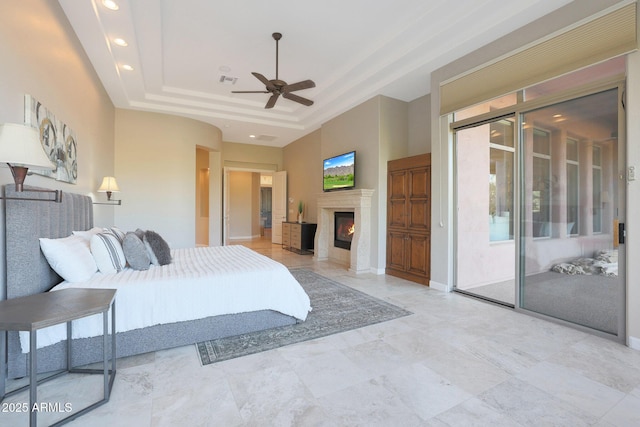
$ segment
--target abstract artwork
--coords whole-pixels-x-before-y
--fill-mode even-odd
[[[34,173],[56,179],[56,180],[75,184],[77,180],[77,143],[75,133],[65,124],[60,121],[45,107],[37,100],[30,95],[25,95],[25,123],[39,129],[41,143],[50,160],[56,165],[56,170],[50,171],[41,171],[33,170]]]

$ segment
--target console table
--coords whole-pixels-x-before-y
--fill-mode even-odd
[[[29,399],[30,427],[36,427],[38,411],[32,410],[37,403],[37,385],[66,373],[102,374],[104,378],[103,387],[103,399],[57,422],[55,426],[64,424],[107,402],[108,402],[116,372],[115,305],[116,289],[82,289],[76,288],[42,293],[29,296],[0,301],[0,331],[28,331],[30,340],[29,363],[29,385],[6,393],[2,389],[2,398],[29,389]],[[103,369],[78,369],[72,367],[72,321],[99,313],[103,313]],[[56,373],[39,381],[37,379],[37,330],[62,323],[67,323],[67,369]],[[108,312],[111,307],[111,369],[108,369]]]

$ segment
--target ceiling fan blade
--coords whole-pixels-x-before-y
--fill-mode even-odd
[[[280,94],[278,93],[274,93],[269,99],[265,107],[265,109],[268,109],[273,108]]]
[[[291,93],[284,93],[283,96],[284,98],[297,102],[306,106],[310,106],[313,105],[313,101],[299,96]]]
[[[271,93],[268,91],[233,91],[230,93]]]
[[[311,80],[305,80],[299,82],[287,85],[282,88],[282,91],[285,93],[301,90],[315,87],[315,83]]]
[[[252,76],[253,75],[264,84],[269,91],[271,91],[275,89],[275,86],[265,77],[261,74],[256,72],[252,72]]]

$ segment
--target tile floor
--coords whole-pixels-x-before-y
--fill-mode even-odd
[[[250,246],[290,267],[304,267],[412,311],[408,317],[217,364],[201,367],[194,345],[119,360],[118,370],[110,402],[68,424],[72,426],[411,426],[640,426],[640,352],[599,337],[454,294],[448,294],[389,276],[354,275],[338,264],[314,262],[312,257],[293,254],[265,241],[252,242]],[[100,389],[100,379],[64,377],[43,385],[41,395],[54,402],[77,402]],[[0,426],[26,426],[26,416],[0,412]],[[42,412],[39,425],[46,425],[54,414]],[[4,402],[18,402],[28,398],[25,394]]]

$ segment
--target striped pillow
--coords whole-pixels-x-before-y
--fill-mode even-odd
[[[126,261],[122,247],[118,237],[111,233],[106,232],[104,233],[98,233],[91,237],[90,244],[91,252],[99,271],[105,274],[112,274],[122,271],[126,265]]]
[[[102,232],[107,233],[113,234],[116,238],[117,237],[121,245],[124,239],[126,233],[124,232],[119,228],[115,226],[108,228],[104,228]]]

